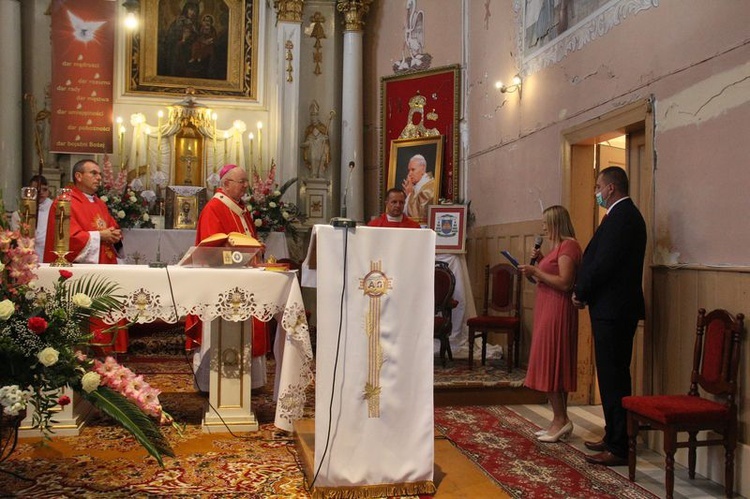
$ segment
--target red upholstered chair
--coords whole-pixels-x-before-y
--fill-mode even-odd
[[[514,366],[518,368],[520,361],[520,343],[521,321],[520,315],[521,285],[518,271],[513,266],[506,264],[498,264],[490,268],[488,264],[485,269],[483,310],[481,316],[471,318],[467,320],[469,349],[469,368],[473,368],[473,360],[474,340],[479,335],[482,340],[482,351],[481,355],[482,365],[486,364],[486,353],[488,333],[492,332],[505,334],[507,338],[507,369],[510,374]],[[504,313],[504,315],[491,315],[492,311]]]
[[[452,312],[458,303],[453,297],[456,281],[454,274],[450,269],[447,263],[440,261],[435,261],[434,294],[435,311],[434,328],[434,337],[440,339],[440,357],[444,368],[446,364],[446,353],[450,360],[453,360],[449,339],[450,334],[452,330]]]
[[[627,411],[627,420],[629,440],[629,479],[635,482],[636,440],[639,430],[661,430],[665,436],[663,445],[666,456],[666,498],[672,498],[674,485],[674,455],[677,448],[688,448],[689,478],[695,478],[696,448],[723,444],[725,451],[725,497],[732,497],[734,478],[734,455],[737,442],[738,414],[735,400],[740,350],[740,335],[743,328],[744,315],[740,314],[735,318],[725,310],[718,309],[706,314],[705,309],[699,309],[690,388],[687,395],[632,396],[623,398],[623,406]],[[717,433],[722,437],[697,440],[697,432],[706,430]],[[688,441],[677,442],[677,432],[688,432]],[[704,398],[699,393],[699,388],[712,398]]]

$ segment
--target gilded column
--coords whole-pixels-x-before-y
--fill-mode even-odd
[[[0,52],[0,66],[3,70],[2,83],[0,87],[0,143],[0,183],[6,210],[11,211],[16,209],[22,183],[22,110],[23,106],[22,89],[22,67],[21,56],[22,52],[21,35],[21,5],[19,0],[0,0],[0,44],[3,48]]]
[[[362,46],[364,19],[373,0],[337,0],[337,8],[344,16],[345,25],[343,57],[342,94],[341,121],[342,125],[341,168],[341,202],[346,204],[346,216],[355,220],[364,221],[364,182],[363,165],[364,161],[363,146],[363,111],[362,78],[363,65],[362,56]],[[354,167],[350,168],[353,161]]]
[[[277,16],[276,61],[278,70],[275,79],[278,116],[270,118],[275,121],[279,136],[275,157],[278,171],[277,178],[282,183],[299,175],[299,149],[296,145],[300,143],[299,132],[300,110],[300,48],[302,17],[304,0],[274,0],[274,7]],[[297,202],[294,188],[285,193],[285,201]]]

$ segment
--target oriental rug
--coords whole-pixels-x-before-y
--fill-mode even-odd
[[[657,497],[608,468],[587,464],[583,453],[564,443],[548,444],[538,442],[534,434],[539,428],[503,406],[473,407],[448,407],[435,409],[436,428],[512,497],[541,499],[546,498],[653,498]]]

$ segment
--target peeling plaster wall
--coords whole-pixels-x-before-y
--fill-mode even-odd
[[[468,151],[466,168],[460,172],[480,226],[539,219],[539,200],[548,205],[562,201],[563,131],[630,103],[655,96],[655,145],[656,151],[654,236],[667,250],[679,252],[681,263],[750,265],[750,226],[745,215],[750,208],[748,159],[750,155],[750,36],[746,25],[750,15],[750,1],[660,0],[658,5],[623,18],[607,32],[557,62],[525,77],[522,99],[516,93],[502,94],[493,87],[496,80],[508,81],[522,69],[516,42],[517,20],[512,0],[468,1],[468,22],[465,107],[468,118]],[[430,33],[440,33],[426,45],[437,66],[459,60],[461,2],[421,1]],[[376,78],[390,74],[390,60],[400,56],[397,39],[404,17],[398,8],[403,2],[387,1],[379,9],[379,30],[372,38],[378,49],[369,53]],[[370,102],[373,124],[379,120],[373,97]]]

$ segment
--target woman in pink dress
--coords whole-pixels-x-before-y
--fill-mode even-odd
[[[534,250],[532,257],[539,261],[537,265],[520,265],[519,270],[526,276],[532,277],[537,284],[531,348],[525,386],[546,393],[553,411],[553,418],[548,428],[537,433],[538,440],[544,442],[555,442],[566,439],[572,432],[573,426],[567,415],[567,394],[576,390],[578,310],[571,304],[572,289],[581,258],[581,247],[575,239],[575,234],[568,211],[562,206],[557,205],[548,208],[543,212],[544,222],[543,229],[552,246],[548,254],[543,256],[539,250]]]

